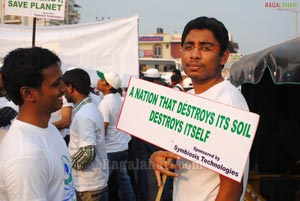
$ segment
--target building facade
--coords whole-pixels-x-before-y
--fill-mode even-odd
[[[163,29],[162,28],[158,28],[156,34],[144,35],[139,36],[139,51],[140,57],[164,58],[179,58],[180,56],[180,45],[181,35],[179,34],[167,34],[163,33]]]
[[[140,35],[139,38],[139,56],[141,57],[152,58],[166,58],[179,59],[181,54],[180,52],[181,44],[181,34],[168,34],[164,33],[162,28],[157,28],[157,33],[153,34],[145,35]],[[244,55],[240,53],[237,53],[238,49],[238,43],[234,42],[231,33],[229,33],[229,38],[230,42],[229,47],[231,54],[232,52],[231,57],[239,57]]]

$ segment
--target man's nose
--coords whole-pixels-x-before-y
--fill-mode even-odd
[[[194,47],[191,51],[191,57],[194,58],[201,58],[201,52],[199,48],[198,47]]]
[[[61,88],[60,89],[63,93],[67,91],[67,88],[66,84],[62,81],[61,82]]]

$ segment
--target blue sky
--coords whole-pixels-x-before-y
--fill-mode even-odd
[[[81,23],[96,21],[96,17],[107,19],[114,19],[132,16],[137,14],[139,17],[139,34],[151,34],[155,33],[158,27],[163,28],[165,33],[181,33],[185,24],[190,20],[199,16],[205,16],[214,17],[223,22],[229,31],[232,33],[234,41],[239,42],[239,51],[248,54],[268,47],[287,40],[295,36],[296,32],[296,16],[294,12],[285,11],[281,11],[275,8],[266,8],[265,3],[269,2],[280,3],[297,3],[296,11],[300,9],[300,0],[279,0],[275,1],[253,0],[228,0],[224,1],[194,0],[151,0],[146,1],[142,0],[88,0],[76,0],[76,3],[80,5],[81,19]]]

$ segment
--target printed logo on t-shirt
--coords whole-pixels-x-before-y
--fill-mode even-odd
[[[73,183],[72,174],[72,170],[69,159],[65,156],[63,155],[61,159],[64,167],[64,194],[63,201],[68,201],[73,200],[71,201],[76,201],[76,197],[75,188]]]

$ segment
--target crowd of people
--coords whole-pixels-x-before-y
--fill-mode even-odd
[[[117,72],[96,72],[99,78],[96,88],[102,94],[101,99],[91,88],[91,80],[87,72],[79,68],[68,69],[64,74],[60,69],[61,63],[60,58],[50,50],[38,47],[19,48],[9,52],[5,58],[0,74],[0,84],[1,102],[0,115],[1,130],[0,161],[0,200],[49,200],[53,201],[68,200],[91,201],[136,201],[149,201],[149,193],[148,168],[151,164],[157,178],[158,186],[162,186],[161,179],[162,173],[168,176],[161,200],[191,201],[212,200],[242,200],[247,180],[248,167],[246,165],[243,182],[239,183],[199,165],[199,168],[188,169],[182,167],[196,167],[192,162],[181,158],[175,154],[162,149],[117,129],[116,126],[123,102],[122,94],[122,81]],[[157,84],[165,85],[175,90],[193,94],[240,108],[244,110],[248,110],[246,102],[240,92],[221,76],[221,71],[229,56],[228,43],[228,33],[224,25],[219,21],[213,18],[199,17],[187,23],[183,32],[181,42],[183,72],[174,68],[169,85],[165,83],[157,69],[151,68],[141,74],[141,79]],[[127,166],[132,162],[134,169]]]

